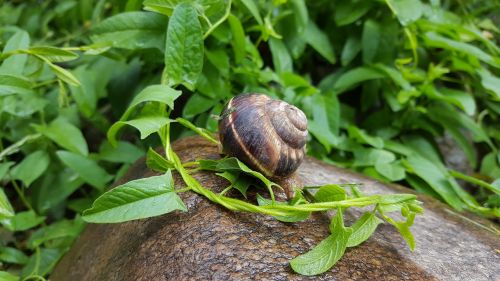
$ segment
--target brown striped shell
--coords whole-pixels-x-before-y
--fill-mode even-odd
[[[236,157],[252,168],[259,171],[268,177],[274,179],[284,178],[296,171],[304,158],[307,133],[307,119],[304,113],[298,108],[283,101],[272,99],[264,94],[244,94],[232,98],[224,108],[219,123],[219,136],[222,146],[223,152],[227,155]]]

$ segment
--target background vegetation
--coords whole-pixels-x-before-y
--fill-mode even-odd
[[[150,84],[183,84],[172,115],[187,118],[197,125],[215,131],[217,122],[214,118],[229,98],[243,92],[261,92],[288,101],[303,109],[308,117],[310,134],[308,153],[316,158],[361,172],[387,182],[398,182],[440,199],[458,211],[471,211],[493,219],[500,217],[500,152],[500,94],[498,33],[499,1],[386,0],[382,1],[306,1],[194,0],[205,44],[191,45],[188,38],[175,38],[175,34],[167,35],[169,17],[179,0],[82,1],[55,1],[0,1],[0,224],[0,280],[37,279],[47,275],[84,227],[80,214],[137,159],[145,154],[146,148],[158,144],[160,140],[147,136],[165,122],[148,115],[148,106],[139,115],[142,131],[124,130],[122,140],[114,148],[105,138],[110,125],[120,118],[134,96]],[[462,166],[450,168],[451,154],[464,155]],[[177,138],[192,132],[172,123],[172,134]],[[191,47],[182,52],[168,48],[181,41]],[[189,30],[194,21],[188,19],[179,25]],[[456,148],[449,153],[443,143]],[[150,131],[144,129],[144,122],[151,125]]]

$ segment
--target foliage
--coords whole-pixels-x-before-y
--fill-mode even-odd
[[[492,13],[500,7],[497,1],[394,0],[374,1],[272,1],[224,0],[219,1],[113,0],[78,1],[68,0],[36,1],[0,1],[0,209],[1,229],[0,260],[3,264],[0,276],[6,280],[47,275],[84,226],[80,214],[149,147],[169,144],[170,137],[177,138],[196,130],[208,136],[204,128],[215,132],[217,123],[211,116],[219,114],[224,103],[231,97],[242,92],[261,92],[294,104],[305,111],[309,121],[308,153],[317,158],[367,174],[383,181],[403,183],[443,201],[459,211],[471,211],[490,217],[499,217],[500,155],[499,151],[500,81],[498,77],[500,62],[496,38],[499,32]],[[448,134],[463,152],[473,173],[449,170],[435,139]],[[335,233],[357,233],[341,224],[338,211],[331,236],[322,243],[339,247],[319,268],[329,267],[352,241],[339,240]],[[148,162],[154,170],[181,169],[182,165],[149,150]],[[176,209],[183,209],[166,184],[155,193],[159,202],[178,202]],[[409,226],[378,214],[381,218],[393,224],[404,234]],[[472,189],[464,189],[455,178],[473,183]],[[305,267],[302,259],[294,259],[291,268]],[[321,246],[308,254],[316,257],[324,254]],[[379,224],[374,218],[365,218],[367,227]],[[129,126],[137,128],[141,137],[127,130]],[[115,139],[121,134],[125,136],[121,142]]]

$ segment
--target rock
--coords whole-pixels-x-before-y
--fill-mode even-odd
[[[374,235],[360,246],[348,249],[343,257],[332,269],[321,275],[313,277],[306,277],[293,273],[288,263],[290,259],[309,250],[328,235],[328,218],[326,214],[315,214],[305,222],[293,223],[283,223],[265,215],[231,212],[189,191],[181,195],[189,210],[185,213],[177,212],[153,218],[118,224],[90,224],[77,240],[70,251],[58,264],[51,277],[52,281],[105,280],[338,280],[500,280],[500,237],[480,226],[489,222],[475,217],[469,219],[450,210],[443,204],[429,197],[419,196],[419,200],[424,202],[425,214],[417,218],[412,229],[417,242],[417,250],[411,252],[397,231],[390,225],[380,225]],[[319,185],[327,183],[364,183],[362,189],[366,194],[412,193],[409,189],[395,185],[383,184],[367,177],[308,158],[299,169],[299,176],[306,185]],[[175,143],[174,148],[184,162],[202,158],[217,158],[217,148],[197,137],[184,139]],[[118,184],[134,179],[155,175],[145,167],[144,160],[139,160]],[[208,173],[198,173],[195,177],[206,186],[218,190],[226,184],[221,178]],[[354,216],[360,216],[361,210],[352,209],[346,217],[350,224]],[[177,179],[176,184],[183,184]]]

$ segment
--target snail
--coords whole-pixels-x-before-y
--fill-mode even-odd
[[[218,125],[219,131],[219,137],[222,147],[222,153],[237,158],[251,168],[260,172],[283,187],[287,198],[290,199],[294,196],[293,187],[300,187],[301,183],[294,173],[303,161],[307,136],[307,119],[304,113],[296,107],[280,100],[275,100],[263,94],[242,94],[231,99],[223,109]]]

